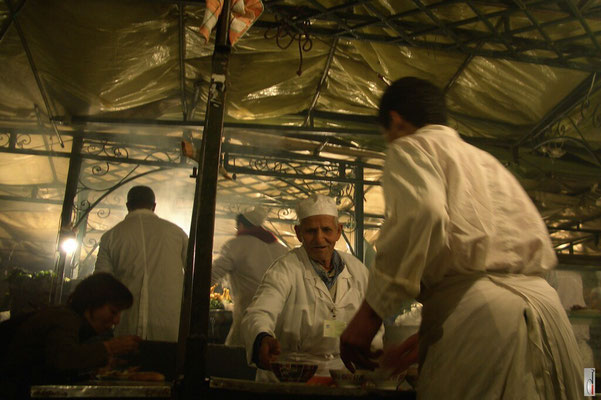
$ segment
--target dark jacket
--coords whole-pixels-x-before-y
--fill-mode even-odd
[[[93,340],[97,335],[86,319],[68,307],[55,307],[36,312],[20,323],[18,327],[13,327],[12,337],[6,350],[5,356],[1,363],[1,381],[0,394],[18,393],[20,398],[31,384],[41,384],[53,382],[63,382],[72,380],[82,373],[107,364],[109,356],[105,347],[102,342]]]

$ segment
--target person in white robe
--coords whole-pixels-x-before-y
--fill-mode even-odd
[[[231,294],[234,306],[232,324],[225,342],[227,346],[243,346],[244,343],[241,336],[240,325],[244,312],[252,300],[265,272],[274,261],[289,251],[284,245],[280,244],[274,235],[262,226],[268,212],[264,207],[256,206],[241,213],[236,217],[237,231],[236,237],[226,242],[221,248],[219,257],[213,262],[211,279],[213,285],[220,282],[223,278],[227,277],[231,285]]]
[[[156,206],[154,192],[148,186],[135,186],[128,192],[127,203],[128,213],[124,220],[102,235],[94,272],[108,272],[124,283],[133,294],[134,302],[131,308],[123,312],[120,323],[115,329],[115,335],[135,334],[146,340],[178,342],[180,312],[188,237],[184,231],[175,224],[158,217],[154,212]]]
[[[442,91],[429,82],[409,76],[394,82],[383,95],[379,111],[379,120],[389,145],[382,181],[386,205],[385,220],[379,236],[375,266],[371,270],[365,301],[341,337],[341,357],[350,370],[370,362],[369,344],[382,319],[396,312],[403,300],[417,297],[423,304],[422,322],[419,333],[386,353],[380,361],[382,365],[398,372],[419,358],[418,399],[575,399],[583,396],[583,367],[575,338],[557,294],[541,276],[558,263],[546,227],[535,206],[513,175],[493,156],[463,141],[455,130],[447,126],[445,101]]]
[[[339,335],[358,309],[364,296],[367,287],[368,269],[353,255],[335,250],[335,245],[341,235],[342,227],[338,220],[338,213],[334,199],[321,195],[314,195],[298,203],[297,210],[298,224],[295,228],[297,237],[302,244],[274,262],[264,275],[255,295],[242,320],[242,334],[245,344],[249,363],[258,366],[256,380],[277,382],[277,378],[270,370],[273,360],[301,361],[318,364],[316,376],[329,376],[329,369],[344,368],[339,355]],[[382,348],[382,333],[373,340],[374,348]]]

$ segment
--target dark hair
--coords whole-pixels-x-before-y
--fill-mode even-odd
[[[133,302],[133,296],[129,289],[122,283],[109,273],[96,273],[86,278],[79,283],[69,297],[67,302],[78,314],[82,314],[87,310],[91,310],[102,307],[107,304],[113,305],[123,310],[132,306]]]
[[[387,130],[390,126],[390,111],[395,111],[406,120],[419,128],[429,124],[446,124],[447,120],[446,109],[444,94],[438,87],[428,81],[414,77],[405,77],[394,82],[385,92],[380,101],[378,117],[379,123]]]
[[[155,203],[155,195],[153,191],[150,187],[146,186],[135,186],[130,189],[127,196],[127,204],[128,208],[133,210],[140,208],[151,208]]]
[[[251,228],[255,226],[247,219],[241,214],[238,214],[236,218],[236,222],[248,228]]]

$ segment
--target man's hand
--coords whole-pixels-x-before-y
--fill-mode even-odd
[[[372,309],[367,302],[363,301],[362,305],[340,337],[340,352],[341,358],[345,365],[351,372],[355,372],[355,369],[368,369],[372,370],[378,366],[378,363],[374,360],[382,354],[381,350],[373,353],[370,349],[371,341],[378,331],[382,323],[381,319]]]
[[[133,352],[138,350],[139,341],[143,340],[139,337],[134,335],[128,336],[122,336],[116,337],[110,340],[103,342],[110,356],[111,355],[117,355],[129,353]]]
[[[405,371],[410,366],[418,361],[419,337],[417,333],[411,336],[398,346],[394,346],[387,349],[381,359],[382,367],[383,367],[392,371],[393,375],[397,375]]]
[[[266,336],[262,339],[259,351],[259,367],[267,370],[271,370],[271,362],[275,360],[280,353],[281,350],[279,341],[275,338],[270,336]]]
[[[192,143],[182,139],[181,144],[182,154],[187,157],[193,159],[197,158],[196,157],[196,150],[193,144]]]

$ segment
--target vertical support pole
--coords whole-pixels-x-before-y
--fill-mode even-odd
[[[363,263],[365,258],[364,255],[364,173],[362,165],[356,165],[355,170],[356,180],[354,193],[355,213],[356,226],[355,235],[355,256]]]
[[[186,399],[200,395],[207,389],[206,380],[206,355],[209,315],[209,294],[210,290],[217,184],[226,102],[226,81],[231,50],[229,37],[230,1],[225,1],[218,21],[215,48],[212,61],[212,71],[199,165],[199,173],[196,180],[196,187],[188,252],[187,268],[184,285],[184,293],[180,326],[180,348],[178,352],[178,368],[183,367],[184,376],[183,385],[183,394]]]
[[[87,225],[89,213],[81,207],[82,204],[87,203],[88,195],[88,191],[82,191],[78,197],[78,201],[80,205],[76,221],[81,221],[78,225],[77,234],[77,241],[79,245],[73,256],[73,263],[81,266],[81,254],[83,245],[83,241],[85,237],[87,229]],[[72,266],[69,271],[69,278],[73,279],[78,277],[79,275],[80,268],[77,269],[78,276],[76,277],[74,275],[75,265]]]
[[[81,136],[74,136],[73,141],[66,184],[60,223],[58,244],[59,254],[58,260],[55,268],[56,276],[53,283],[53,287],[50,300],[51,304],[61,304],[65,267],[68,256],[60,245],[65,233],[71,229],[74,200],[76,195],[80,171],[82,162],[81,153],[83,145],[83,140]]]

